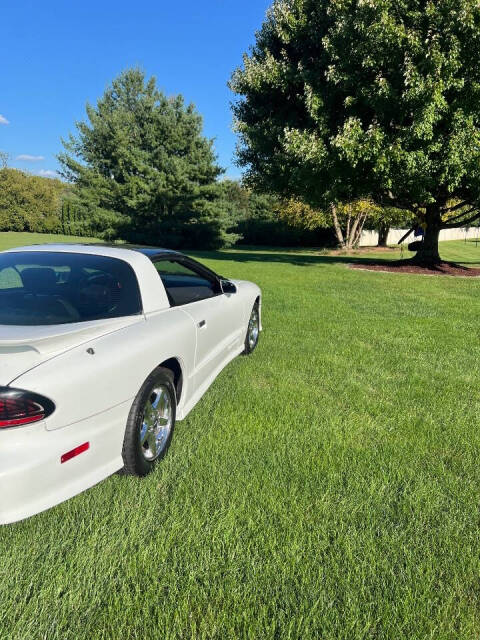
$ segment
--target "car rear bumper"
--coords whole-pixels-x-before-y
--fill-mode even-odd
[[[23,427],[0,430],[0,525],[14,522],[26,518],[49,508],[89,488],[121,468],[123,463],[121,454],[126,422],[131,403],[129,401],[107,411],[64,428],[48,432],[45,422]],[[88,450],[62,464],[62,455],[87,442],[89,446]]]

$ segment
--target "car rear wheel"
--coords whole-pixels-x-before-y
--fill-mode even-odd
[[[244,349],[243,354],[248,355],[253,352],[256,347],[258,343],[260,331],[260,315],[258,302],[256,302],[253,307],[249,321],[247,332],[245,340]]]
[[[176,414],[176,397],[173,374],[170,370],[158,366],[148,377],[142,386],[134,401],[128,418],[122,453],[124,464],[124,473],[140,476],[145,476],[152,470],[156,462],[164,457],[170,444],[174,429]]]

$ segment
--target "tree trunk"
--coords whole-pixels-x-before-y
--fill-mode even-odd
[[[366,219],[366,214],[360,214],[357,218],[355,225],[356,227],[354,234],[352,231],[352,239],[351,246],[354,248],[358,248]]]
[[[345,243],[343,234],[338,220],[336,207],[333,203],[331,206],[331,210],[333,222],[336,234],[339,244],[341,248],[345,248]]]
[[[390,227],[387,223],[383,222],[381,222],[379,227],[378,230],[378,242],[377,246],[380,247],[387,247],[387,243],[389,231],[390,231]]]
[[[349,218],[349,223],[347,232],[347,236],[346,243],[347,249],[352,249],[355,245],[356,234],[358,226],[360,222],[361,215],[357,215],[354,219],[353,223],[350,227],[350,215]]]
[[[439,235],[441,228],[441,218],[440,207],[436,204],[427,207],[425,219],[426,227],[424,234],[424,238],[421,247],[417,252],[413,260],[415,262],[422,265],[432,265],[439,264],[441,260],[439,253]]]

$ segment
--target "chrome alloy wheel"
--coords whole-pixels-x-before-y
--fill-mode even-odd
[[[258,308],[255,306],[252,311],[249,323],[247,336],[250,350],[253,350],[258,340],[259,334],[259,315]]]
[[[140,442],[144,458],[149,461],[152,461],[159,457],[168,442],[170,432],[172,428],[173,418],[173,413],[170,395],[167,388],[164,385],[153,388],[144,407],[143,419],[140,434]]]

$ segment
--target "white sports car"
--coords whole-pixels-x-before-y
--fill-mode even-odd
[[[168,449],[175,422],[186,417],[222,369],[238,354],[253,352],[261,329],[261,291],[253,282],[227,280],[183,254],[163,249],[60,244],[23,247],[0,253],[0,525],[26,518],[72,497],[119,470],[136,475],[145,476]]]

